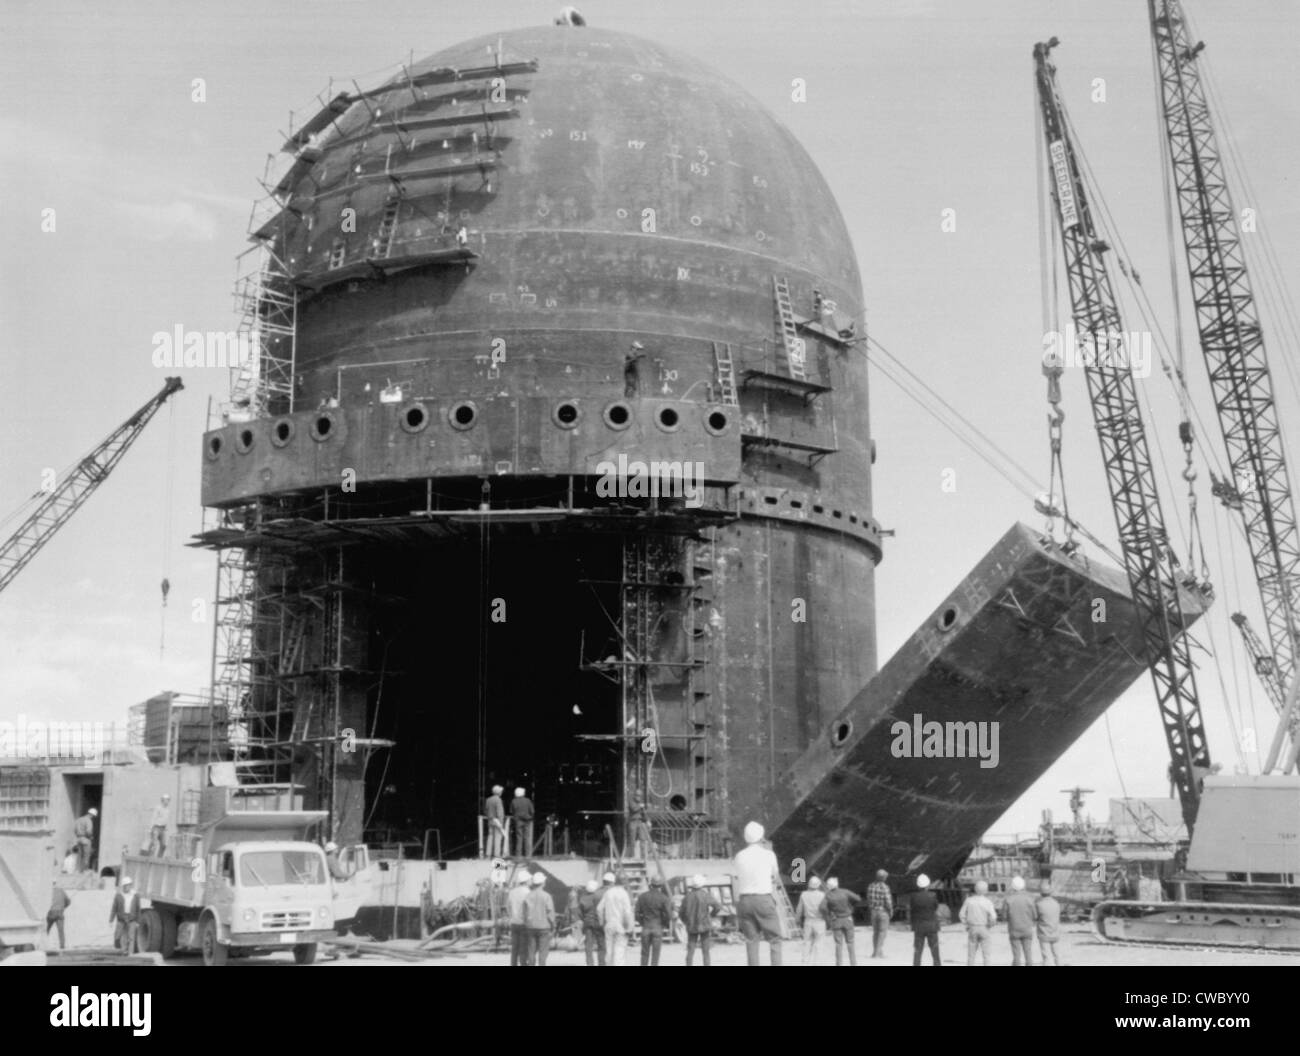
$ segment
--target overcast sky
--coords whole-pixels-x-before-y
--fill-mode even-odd
[[[9,3],[0,12],[7,52],[0,79],[7,105],[0,119],[0,212],[7,237],[0,253],[0,390],[7,396],[0,431],[0,517],[39,486],[43,469],[69,466],[163,384],[150,359],[155,331],[234,329],[230,288],[257,182],[288,121],[333,79],[373,81],[400,63],[488,31],[549,22],[559,4],[519,1],[470,4],[422,2]],[[1056,34],[1060,81],[1079,133],[1147,290],[1173,332],[1146,5],[1138,0],[997,0],[894,3],[611,1],[579,4],[591,23],[649,38],[703,59],[742,85],[794,131],[825,175],[847,220],[862,270],[870,333],[1043,479],[1047,469],[1038,242],[1032,44]],[[127,707],[163,689],[197,691],[208,682],[212,623],[191,620],[193,600],[212,598],[215,558],[185,545],[199,527],[199,442],[210,397],[226,390],[224,371],[182,370],[185,388],[147,431],[110,481],[0,598],[0,717],[124,720]],[[1041,524],[1027,500],[875,372],[873,382],[876,518],[893,531],[877,581],[879,652],[886,659],[1016,519]],[[1299,10],[1285,0],[1188,3],[1257,198],[1234,187],[1237,208],[1252,207],[1275,246],[1284,248],[1282,282],[1294,290],[1300,217],[1296,203]],[[1029,832],[1045,807],[1067,814],[1063,788],[1079,783],[1096,790],[1091,812],[1104,816],[1108,795],[1166,795],[1164,742],[1147,678],[1090,730],[994,829]],[[1212,755],[1230,771],[1237,765],[1226,709],[1241,709],[1264,742],[1272,734],[1271,709],[1246,670],[1226,615],[1241,606],[1263,630],[1240,535],[1210,497],[1201,471],[1202,516],[1221,601],[1208,625],[1223,661],[1222,675],[1204,652],[1199,675]],[[1067,373],[1066,451],[1070,500],[1077,517],[1113,545],[1115,534],[1080,372]],[[1159,418],[1154,430],[1169,458],[1179,455],[1171,389],[1157,373],[1143,386]],[[1294,385],[1279,376],[1284,423],[1300,422]],[[1165,490],[1167,519],[1186,521],[1185,497]],[[160,580],[173,584],[160,658]],[[1205,371],[1193,344],[1188,368],[1202,398]],[[1276,369],[1284,333],[1266,316]],[[807,81],[807,102],[791,101],[793,78]],[[193,79],[205,79],[206,101],[192,102]],[[942,230],[943,210],[956,209],[956,231]],[[44,209],[56,209],[54,232],[41,231]],[[1105,101],[1090,101],[1096,79],[1104,80]],[[956,490],[944,491],[945,470],[955,470]]]

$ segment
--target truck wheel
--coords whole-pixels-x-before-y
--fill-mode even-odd
[[[227,964],[229,953],[229,948],[218,941],[218,932],[216,922],[210,917],[202,924],[201,947],[203,962],[205,966],[223,966]]]
[[[141,952],[152,953],[157,953],[161,951],[162,943],[162,922],[161,915],[157,909],[151,908],[143,911],[139,925],[139,934],[138,941]]]
[[[293,955],[296,964],[303,965],[310,965],[315,962],[317,954],[317,943],[306,943],[293,946]]]
[[[160,953],[165,960],[174,957],[177,945],[178,925],[176,914],[168,910],[164,909],[158,911],[161,918],[161,938]]]

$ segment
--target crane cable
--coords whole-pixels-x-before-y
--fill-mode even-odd
[[[1199,552],[1198,579],[1208,583],[1210,576],[1199,519],[1195,483],[1197,475],[1193,462],[1195,438],[1190,412],[1190,396],[1186,383],[1187,369],[1182,296],[1179,278],[1177,244],[1182,231],[1176,229],[1171,185],[1173,181],[1169,143],[1163,123],[1163,96],[1160,85],[1158,49],[1153,35],[1152,40],[1153,69],[1157,72],[1152,84],[1157,119],[1161,124],[1156,136],[1158,147],[1170,290],[1173,304],[1174,338],[1177,383],[1175,387],[1180,413],[1178,431],[1184,454],[1183,480],[1187,483],[1187,502],[1188,518],[1186,536],[1188,569],[1198,569],[1197,557]]]
[[[1184,450],[1183,478],[1187,481],[1189,518],[1185,540],[1189,554],[1188,575],[1199,579],[1207,590],[1211,572],[1205,560],[1194,488],[1196,474],[1192,460],[1193,450],[1199,450],[1206,462],[1218,466],[1217,453],[1201,445],[1191,425],[1192,416],[1200,425],[1201,419],[1188,393],[1181,344],[1179,351],[1180,360],[1172,365],[1168,362],[1168,342],[1135,268],[1124,263],[1124,258],[1131,259],[1118,225],[1101,190],[1068,111],[1062,100],[1061,113],[1074,142],[1074,150],[1090,201],[1095,204],[1105,232],[1115,242],[1117,262],[1138,313],[1146,324],[1161,357],[1163,373],[1175,391],[1182,417],[1179,428],[1179,438]],[[1153,428],[1150,433],[1158,455],[1159,470],[1169,494],[1174,490],[1159,432]],[[1149,418],[1154,428],[1156,417],[1148,395],[1142,390],[1141,395]],[[1165,543],[1175,566],[1182,567],[1170,538]],[[1097,253],[1111,248],[1109,243],[1103,242]],[[1171,240],[1168,245],[1171,258],[1174,252]],[[1201,558],[1198,570],[1196,557],[1198,550]]]
[[[1064,349],[1059,327],[1059,269],[1057,263],[1057,232],[1047,196],[1045,166],[1035,163],[1039,235],[1041,315],[1044,349],[1041,366],[1047,386],[1049,449],[1049,483],[1045,501],[1040,511],[1045,515],[1045,533],[1054,538],[1055,517],[1059,512],[1064,522],[1065,547],[1072,550],[1074,546],[1072,521],[1069,514],[1062,450],[1062,429],[1065,415],[1061,405],[1062,395],[1060,383],[1064,367]],[[1035,98],[1036,158],[1045,156],[1045,133],[1041,122],[1037,120],[1037,103]],[[1060,483],[1060,508],[1057,508],[1057,479]],[[1053,339],[1053,348],[1046,348],[1050,334]]]
[[[163,518],[161,563],[162,567],[160,621],[159,659],[163,661],[165,650],[166,614],[168,595],[170,590],[169,569],[170,544],[173,527],[173,507],[175,468],[175,403],[168,400],[168,430],[164,514]]]
[[[868,356],[868,362],[921,408],[1032,503],[1043,489],[1040,481],[1028,470],[1000,447],[872,336],[867,342],[890,361],[894,367],[910,378],[910,383],[895,375],[882,359]],[[1123,565],[1123,559],[1103,541],[1078,521],[1071,517],[1069,525],[1119,566]],[[995,457],[962,432],[952,418],[1000,456]],[[949,417],[911,389],[913,384],[925,392],[932,401],[948,412]],[[1020,480],[1015,479],[1012,470],[1020,476]]]

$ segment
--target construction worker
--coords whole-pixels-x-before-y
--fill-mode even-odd
[[[638,797],[632,800],[628,816],[628,842],[632,849],[631,857],[635,860],[646,860],[653,850],[653,845],[644,802]]]
[[[504,790],[502,785],[494,785],[490,796],[486,798],[484,811],[487,824],[487,842],[486,855],[490,858],[501,858],[507,853],[506,843],[505,814],[502,796]]]
[[[346,880],[352,875],[352,871],[347,868],[340,860],[339,849],[336,843],[329,840],[325,845],[325,852],[328,871],[331,878],[335,880]]]
[[[849,966],[856,966],[854,909],[862,900],[855,892],[840,888],[838,878],[831,877],[826,880],[827,893],[822,909],[834,941],[836,966],[843,964],[846,949]]]
[[[511,940],[511,966],[521,966],[527,963],[525,957],[527,942],[525,933],[524,904],[530,892],[532,876],[528,871],[521,871],[514,886],[507,896],[507,903]]]
[[[578,898],[578,908],[582,924],[584,945],[587,966],[605,966],[606,960],[604,934],[598,911],[604,892],[598,882],[593,879],[586,883],[584,891]]]
[[[928,942],[933,963],[936,967],[941,964],[939,945],[938,899],[934,892],[929,890],[931,882],[926,874],[920,874],[916,879],[917,891],[910,896],[909,905],[909,916],[914,939],[913,966],[921,966],[922,950]]]
[[[159,803],[154,807],[151,815],[148,854],[153,857],[161,857],[165,856],[166,835],[170,820],[171,811],[169,794],[165,793],[161,795]]]
[[[782,965],[781,945],[782,937],[781,921],[774,895],[774,884],[781,883],[778,864],[774,852],[763,844],[765,829],[756,821],[750,821],[744,829],[745,848],[735,855],[735,864],[738,926],[745,941],[748,966],[759,966],[760,942],[765,938],[769,945],[771,966]]]
[[[57,926],[59,946],[60,951],[65,948],[65,925],[64,914],[70,902],[70,897],[67,893],[56,881],[53,885],[52,901],[46,917],[47,927],[47,937],[51,927]]]
[[[1026,885],[1023,877],[1016,875],[1011,880],[1011,892],[1004,898],[1004,903],[1014,966],[1026,965],[1032,966],[1032,945],[1035,934],[1037,915],[1034,901],[1025,889]]]
[[[532,853],[533,841],[533,826],[535,813],[532,801],[526,796],[524,787],[517,787],[514,791],[514,797],[510,806],[512,822],[515,830],[516,850],[516,858],[526,858]]]
[[[122,954],[129,955],[135,952],[140,912],[140,899],[135,893],[132,877],[122,877],[119,891],[115,895],[111,906],[109,922],[115,925],[114,944]]]
[[[1035,902],[1036,929],[1043,965],[1061,966],[1057,945],[1060,935],[1061,904],[1052,896],[1053,889],[1050,880],[1043,880],[1040,885],[1040,896]]]
[[[982,951],[983,965],[990,966],[992,962],[992,930],[997,920],[997,911],[992,901],[987,897],[988,883],[980,879],[975,885],[974,892],[963,903],[959,911],[959,919],[966,928],[968,941],[967,966],[975,966],[977,952]]]
[[[621,874],[617,875],[606,873],[605,880],[607,889],[598,907],[598,914],[606,941],[606,958],[608,966],[624,966],[628,937],[634,926],[634,920],[631,899],[624,885],[624,879]]]
[[[704,876],[696,874],[688,882],[688,889],[679,909],[679,916],[687,932],[686,966],[692,966],[696,946],[702,950],[702,966],[711,966],[710,957],[714,916],[720,909],[720,904],[714,895],[706,889]]]
[[[818,959],[818,947],[820,942],[826,935],[827,921],[823,913],[823,904],[826,898],[826,892],[822,890],[822,880],[815,876],[808,880],[808,888],[801,895],[796,909],[795,922],[802,930],[804,945],[803,963],[815,965]]]
[[[524,964],[528,965],[545,966],[552,936],[557,921],[553,898],[545,889],[546,875],[540,871],[533,874],[531,881],[531,888],[523,904],[523,915],[527,946]]]
[[[664,932],[671,931],[673,920],[672,902],[665,890],[664,880],[657,876],[650,880],[650,887],[638,897],[635,908],[635,919],[641,930],[641,966],[659,966]]]
[[[95,829],[95,823],[98,813],[97,808],[91,807],[81,816],[77,818],[74,824],[74,835],[77,847],[79,871],[88,871],[91,867],[91,862]]]
[[[867,887],[866,902],[872,924],[873,958],[884,958],[883,948],[894,909],[892,894],[887,882],[889,874],[883,869],[876,872],[874,882]]]

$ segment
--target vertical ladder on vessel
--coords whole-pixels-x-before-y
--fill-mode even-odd
[[[783,933],[783,938],[790,940],[797,938],[800,934],[796,924],[796,914],[783,883],[774,882],[774,895]]]
[[[399,206],[399,198],[393,197],[386,202],[374,246],[374,257],[379,258],[386,258],[390,255],[396,227],[396,222]]]
[[[719,385],[721,403],[732,406],[738,406],[738,397],[736,384],[734,363],[730,343],[714,342],[712,344],[715,361],[715,369]]]
[[[785,357],[789,376],[797,380],[805,380],[804,359],[805,355],[803,339],[799,337],[791,303],[788,283],[785,277],[773,275],[774,294],[778,321],[778,331]]]

